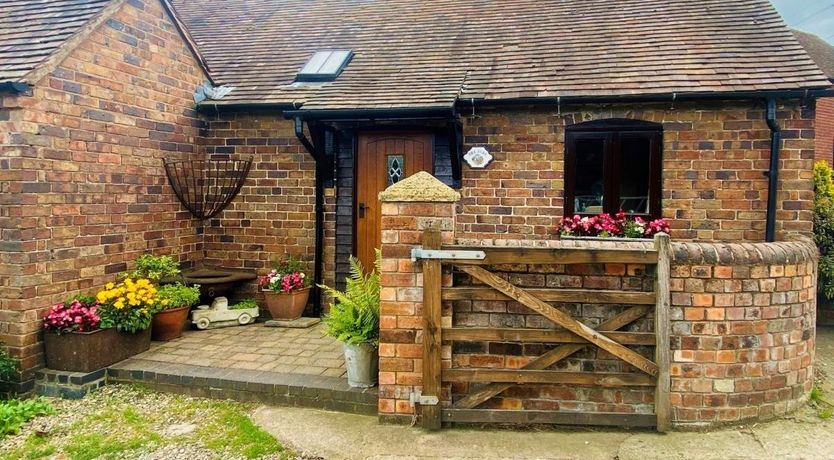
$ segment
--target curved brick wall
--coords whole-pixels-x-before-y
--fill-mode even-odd
[[[696,243],[673,243],[674,257],[672,264],[672,401],[675,423],[680,426],[705,425],[767,419],[786,414],[801,404],[812,387],[815,328],[816,247],[809,240],[791,242],[748,244]]]

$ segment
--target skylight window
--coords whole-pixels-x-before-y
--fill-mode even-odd
[[[296,81],[303,82],[315,82],[332,81],[336,79],[349,62],[353,56],[353,52],[349,50],[333,50],[329,51],[317,51],[297,74]]]

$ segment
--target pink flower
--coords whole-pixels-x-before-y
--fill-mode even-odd
[[[85,332],[96,330],[100,327],[100,317],[96,314],[97,308],[97,303],[86,304],[75,298],[72,302],[55,304],[50,309],[43,321],[43,326],[45,330],[64,332],[74,331]]]
[[[623,237],[627,228],[632,222],[639,225],[645,238],[651,238],[658,233],[670,233],[670,227],[664,219],[658,219],[647,223],[643,218],[636,216],[631,221],[624,211],[619,211],[613,218],[610,214],[602,213],[596,216],[582,216],[564,217],[556,229],[563,235],[570,236],[590,236]]]

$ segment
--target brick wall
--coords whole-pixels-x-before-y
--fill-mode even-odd
[[[816,143],[815,145],[816,159],[826,161],[830,164],[834,164],[834,98],[822,98],[817,101],[817,106],[816,113],[817,117],[816,122]]]
[[[813,384],[816,264],[817,254],[813,243],[805,239],[793,242],[748,244],[694,243],[673,242],[670,318],[672,362],[671,373],[673,420],[676,426],[703,426],[773,418],[797,408],[805,400]],[[420,243],[423,228],[459,229],[451,203],[383,203],[383,242],[379,411],[381,421],[408,422],[415,411],[409,404],[409,394],[422,383],[423,284],[421,265],[410,260],[410,249]],[[549,410],[651,414],[654,410],[654,389],[625,388],[611,389],[572,385],[524,385],[511,388],[478,407],[511,410]],[[573,288],[634,291],[652,291],[656,275],[653,265],[590,264],[545,266],[520,264],[489,267],[498,275],[523,288]],[[443,302],[442,327],[532,328],[554,329],[554,324],[514,301],[459,300]],[[487,342],[445,343],[441,349],[441,368],[520,368],[555,345]],[[585,247],[590,250],[628,245],[648,249],[653,243],[591,240],[573,241],[489,240],[459,236],[448,230],[443,232],[444,245],[454,241],[462,246]],[[639,372],[605,352],[589,347],[549,368],[558,371]],[[628,305],[556,304],[557,308],[593,327],[623,311]],[[440,396],[444,406],[473,390],[466,383],[444,384]],[[654,326],[651,314],[627,326],[623,331],[652,332]],[[468,275],[444,271],[444,286],[473,284]],[[635,346],[630,348],[651,359],[653,348]]]
[[[21,359],[23,381],[32,380],[32,370],[43,361],[38,340],[39,318],[50,304],[78,292],[90,292],[110,280],[142,252],[170,254],[187,263],[200,257],[202,249],[199,226],[179,204],[167,182],[161,159],[186,157],[197,153],[201,124],[193,108],[192,92],[206,77],[158,1],[135,1],[127,2],[66,57],[56,69],[35,84],[31,93],[15,98],[25,111],[0,111],[0,140],[2,144],[0,211],[3,276],[0,280],[0,341],[6,342],[13,357]],[[4,97],[3,106],[14,100]]]
[[[752,419],[761,420],[783,415],[799,406],[812,388],[814,379],[813,366],[815,346],[816,270],[817,251],[812,241],[747,245],[674,244],[674,259],[672,265],[672,399],[675,420],[680,424],[711,424]]]
[[[463,197],[457,219],[457,235],[478,238],[546,239],[554,237],[554,228],[562,215],[564,179],[564,126],[587,121],[611,118],[626,118],[662,123],[664,128],[662,209],[664,217],[671,221],[675,239],[711,241],[763,241],[766,216],[767,180],[764,174],[769,168],[770,134],[765,122],[764,103],[755,102],[699,102],[678,104],[672,109],[671,104],[564,107],[560,116],[554,108],[527,108],[479,111],[476,118],[465,118],[465,151],[474,146],[486,146],[496,159],[484,170],[474,170],[464,166]],[[787,102],[777,111],[784,138],[780,167],[777,230],[781,236],[786,232],[811,232],[811,166],[814,156],[814,107],[801,107],[799,103]]]
[[[225,210],[209,222],[205,231],[205,263],[231,268],[253,269],[262,274],[286,253],[308,262],[308,273],[312,274],[315,249],[315,161],[296,138],[293,123],[276,114],[231,113],[209,119],[205,143],[205,151],[209,158],[253,158],[253,165],[250,174],[239,194]],[[326,234],[325,265],[325,282],[331,284],[335,266],[335,191],[330,188],[325,199]],[[254,284],[251,284],[246,295],[255,294]]]

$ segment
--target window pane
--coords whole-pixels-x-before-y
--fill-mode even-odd
[[[388,165],[387,174],[388,178],[386,183],[390,186],[397,183],[405,177],[405,163],[403,155],[389,155],[387,158],[387,167]]]
[[[318,73],[329,57],[331,56],[332,52],[328,51],[323,52],[316,52],[299,73],[304,74],[313,74]]]
[[[620,209],[633,214],[649,214],[650,176],[650,161],[651,155],[650,142],[649,138],[636,138],[622,137],[620,144],[619,160],[620,166]]]
[[[335,74],[341,68],[345,61],[350,55],[350,51],[334,51],[328,58],[319,70],[319,73],[328,74]]]
[[[604,139],[578,139],[576,143],[576,170],[574,191],[575,195],[574,210],[578,213],[584,213],[597,214],[603,212],[604,181],[603,164],[605,144]]]

